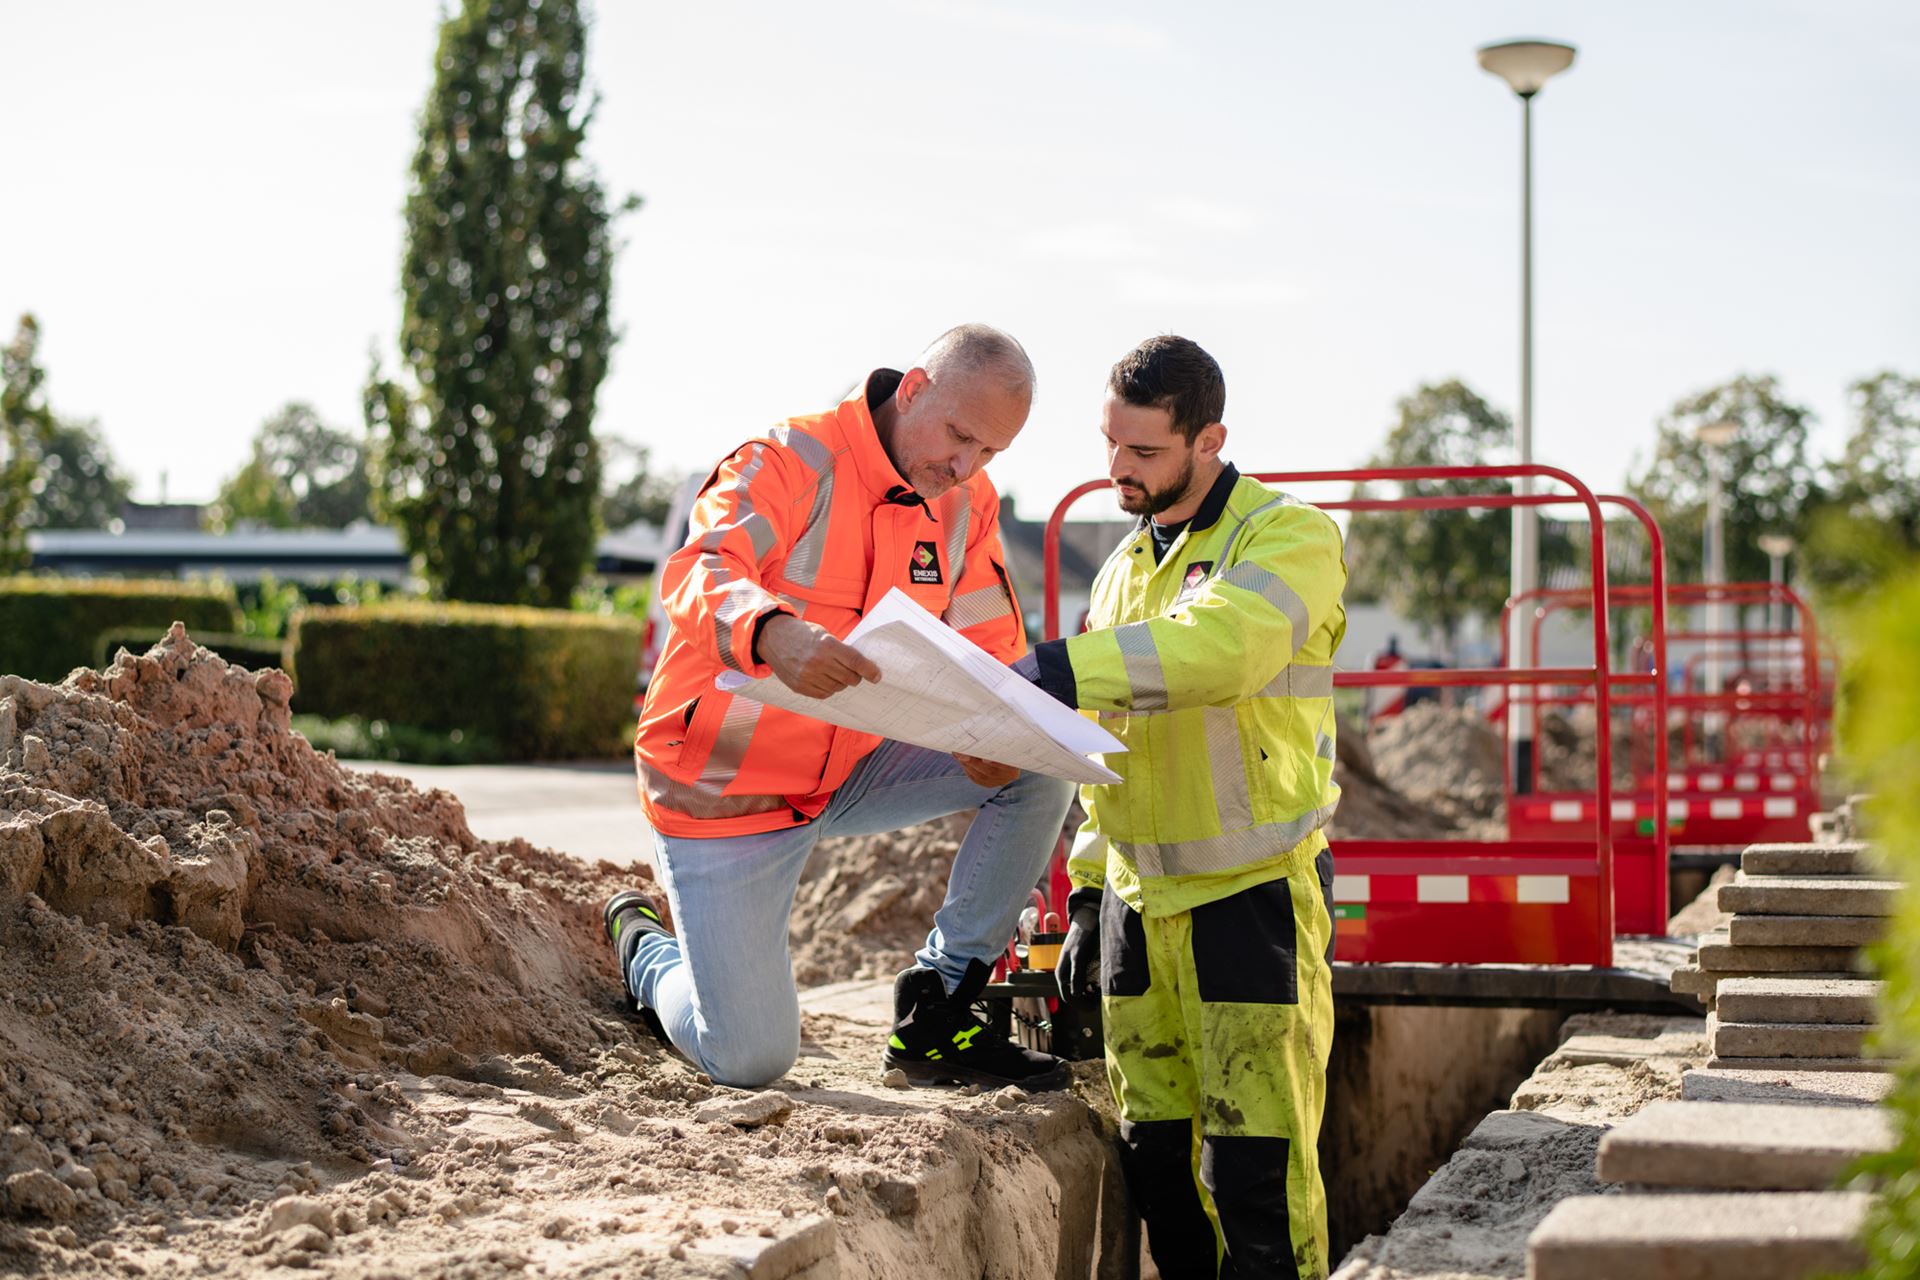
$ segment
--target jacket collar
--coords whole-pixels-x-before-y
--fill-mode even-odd
[[[1217,477],[1189,525],[1190,530],[1197,531],[1207,529],[1217,523],[1224,512],[1239,478],[1237,468],[1230,462],[1224,465],[1221,474]]]
[[[1195,514],[1186,524],[1186,531],[1196,533],[1209,528],[1218,522],[1225,510],[1240,476],[1235,465],[1229,462],[1224,465],[1222,471],[1210,488]],[[1141,516],[1137,527],[1139,531],[1146,532],[1152,516]]]
[[[882,368],[875,370],[843,400],[837,412],[850,459],[862,488],[877,500],[884,500],[888,493],[896,489],[911,492],[908,484],[895,467],[879,439],[871,406],[882,403],[892,396],[904,375],[896,370]]]

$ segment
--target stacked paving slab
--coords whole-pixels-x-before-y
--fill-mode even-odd
[[[1888,1065],[1862,1056],[1879,986],[1863,976],[1862,946],[1879,938],[1901,885],[1878,876],[1866,844],[1850,842],[1838,844],[1771,844],[1751,846],[1743,853],[1738,877],[1718,890],[1719,909],[1732,915],[1725,929],[1704,935],[1690,963],[1674,972],[1673,990],[1701,998],[1709,1010],[1710,1066],[1732,1069],[1883,1070]]]
[[[1694,965],[1675,974],[1674,988],[1706,1000],[1712,1054],[1707,1069],[1685,1072],[1681,1100],[1654,1102],[1606,1133],[1598,1147],[1597,1176],[1630,1194],[1574,1197],[1557,1204],[1529,1238],[1529,1280],[1592,1280],[1629,1275],[1641,1280],[1788,1280],[1857,1269],[1866,1262],[1861,1240],[1871,1196],[1861,1189],[1835,1190],[1858,1160],[1893,1147],[1891,1115],[1880,1107],[1894,1080],[1863,1054],[1880,985],[1860,976],[1859,948],[1878,937],[1900,885],[1877,877],[1862,844],[1822,845],[1759,845],[1744,851],[1739,878],[1720,889],[1719,906],[1733,915],[1726,931],[1704,937]],[[1851,835],[1846,814],[1837,828]]]

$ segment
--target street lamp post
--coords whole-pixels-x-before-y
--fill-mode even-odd
[[[1705,627],[1708,633],[1717,635],[1722,629],[1722,599],[1712,588],[1725,585],[1726,580],[1723,481],[1724,451],[1738,433],[1738,424],[1730,420],[1702,424],[1695,429],[1695,437],[1702,446],[1708,477],[1708,505],[1704,532],[1703,565],[1705,581],[1708,586]],[[1705,665],[1706,693],[1717,695],[1722,692],[1723,682],[1719,642],[1709,639]],[[1717,748],[1721,724],[1721,713],[1709,712],[1705,718],[1706,736]]]
[[[1782,629],[1784,614],[1783,602],[1779,597],[1779,589],[1784,583],[1784,561],[1795,549],[1797,541],[1790,535],[1773,533],[1761,535],[1757,541],[1761,550],[1769,556],[1769,581],[1772,589],[1769,595],[1767,625],[1770,632],[1778,633]]]
[[[1476,51],[1480,67],[1502,78],[1522,101],[1522,151],[1521,327],[1520,392],[1517,431],[1518,463],[1532,464],[1532,284],[1531,101],[1550,78],[1571,66],[1576,52],[1573,46],[1553,41],[1525,39],[1491,43]],[[1535,588],[1538,578],[1538,526],[1536,509],[1520,505],[1513,510],[1510,592],[1516,598]],[[1531,689],[1510,687],[1508,706],[1509,739],[1513,744],[1512,774],[1517,791],[1530,791],[1533,749],[1531,717],[1527,713],[1531,700]],[[1516,667],[1534,666],[1530,630],[1523,616],[1526,610],[1514,609],[1510,622],[1509,652]],[[1515,483],[1516,491],[1525,496],[1533,491],[1532,477],[1520,477]]]

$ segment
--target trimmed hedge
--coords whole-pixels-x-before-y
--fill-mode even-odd
[[[289,630],[296,712],[336,719],[350,716],[437,731],[461,730],[496,743],[507,758],[517,760],[604,757],[619,750],[619,733],[629,717],[643,628],[635,619],[531,608],[403,602],[299,610]]]
[[[231,586],[163,580],[73,579],[42,577],[0,577],[0,672],[48,682],[61,680],[75,668],[93,664],[100,639],[107,631],[151,630],[157,639],[176,621],[184,622],[191,633],[235,633],[243,623]]]
[[[269,668],[284,668],[287,664],[286,650],[281,640],[253,634],[195,631],[190,633],[197,644],[216,653],[230,663],[254,671]],[[95,647],[93,665],[103,668],[111,664],[118,650],[124,648],[139,656],[165,637],[165,628],[115,628],[102,635]]]

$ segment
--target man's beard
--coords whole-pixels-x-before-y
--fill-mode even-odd
[[[1186,495],[1194,477],[1194,461],[1190,454],[1181,471],[1167,487],[1156,491],[1140,485],[1140,496],[1130,499],[1121,494],[1118,505],[1123,513],[1136,516],[1152,516],[1164,511],[1181,501]]]

